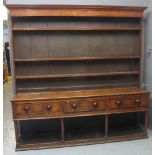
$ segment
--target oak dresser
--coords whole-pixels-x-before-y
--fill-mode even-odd
[[[100,143],[147,138],[147,122],[149,98],[149,93],[141,87],[141,81],[142,73],[141,69],[142,55],[142,41],[143,17],[144,7],[109,6],[51,5],[7,5],[9,12],[11,54],[13,84],[14,96],[11,101],[16,139],[16,150],[38,149]]]

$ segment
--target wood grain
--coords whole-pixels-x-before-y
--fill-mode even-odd
[[[15,62],[28,62],[43,61],[75,61],[90,60],[111,60],[115,59],[113,60],[118,59],[118,60],[121,59],[138,59],[141,57],[137,56],[116,56],[114,57],[75,57],[69,58],[71,57],[65,58],[35,58],[15,59]]]
[[[60,74],[54,75],[41,75],[25,76],[16,76],[16,79],[35,79],[40,78],[38,79],[43,78],[60,78],[75,77],[86,77],[101,76],[109,76],[124,75],[136,75],[134,74],[138,75],[140,73],[136,71],[132,71],[134,72],[113,72],[109,73],[111,72],[107,73],[96,73],[80,74],[62,74],[58,75]]]
[[[143,93],[141,94],[147,93],[146,91],[141,88],[135,87],[123,87],[121,88],[107,88],[103,89],[87,90],[82,90],[68,91],[50,92],[32,93],[20,93],[14,96],[13,100],[11,101],[17,101],[34,100],[54,99],[59,98],[59,99],[66,98],[83,97],[101,96],[117,95],[117,94],[121,95],[126,94],[136,94]]]
[[[13,31],[65,31],[63,30],[72,31],[80,31],[78,30],[83,31],[89,30],[94,31],[94,30],[98,31],[96,30],[109,31],[126,31],[124,30],[129,31],[134,31],[141,30],[141,27],[134,27],[136,28],[132,27],[115,27],[109,28],[111,27],[107,28],[109,27],[105,28],[100,28],[94,27],[88,28],[90,27],[86,28],[88,27],[78,27],[70,28],[72,27],[68,28],[63,27],[61,28],[56,28],[58,27],[54,28],[55,27],[51,28],[46,28],[43,27],[41,28],[42,27],[38,28],[33,27],[35,28],[13,28]]]

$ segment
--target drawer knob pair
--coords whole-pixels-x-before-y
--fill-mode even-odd
[[[24,109],[27,113],[29,111],[29,107],[27,106],[25,106]],[[51,106],[49,104],[47,107],[47,110],[51,110]]]
[[[118,107],[121,107],[123,104],[123,102],[119,100],[117,100],[116,103]]]

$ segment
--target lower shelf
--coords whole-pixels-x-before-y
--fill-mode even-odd
[[[144,131],[144,128],[139,125],[140,126],[133,126],[135,127],[129,126],[119,127],[115,128],[111,128],[109,131],[109,137],[118,136],[125,135],[129,135],[133,133],[140,133]]]
[[[16,147],[16,151],[32,150],[39,149],[58,148],[56,147],[67,147],[83,145],[97,144],[104,143],[114,142],[121,141],[129,140],[142,139],[147,138],[147,133],[145,132],[141,133],[139,133],[130,135],[122,136],[117,136],[105,138],[106,137],[102,138],[97,138],[81,140],[68,141],[60,142],[46,143],[30,144],[17,144]]]
[[[91,131],[86,131],[88,130],[84,131],[70,131],[66,133],[66,138],[65,139],[66,141],[79,140],[86,139],[99,138],[104,137],[104,132],[101,130],[96,130],[98,129]]]

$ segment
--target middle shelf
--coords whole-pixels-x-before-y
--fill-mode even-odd
[[[77,77],[88,77],[103,76],[110,76],[125,75],[137,75],[140,73],[137,71],[132,71],[128,72],[117,72],[101,73],[95,73],[79,74],[63,74],[47,75],[39,75],[23,76],[16,76],[16,79],[36,79],[40,78],[38,79],[43,78],[62,78]]]
[[[105,56],[107,57],[64,57],[48,58],[17,58],[16,57],[15,62],[34,62],[41,61],[39,62],[44,61],[79,61],[86,60],[84,61],[89,60],[117,60],[121,59],[119,60],[126,59],[140,59],[140,56],[107,56],[109,57]]]
[[[78,31],[76,30],[85,31],[90,30],[94,31],[92,30],[98,31],[96,30],[108,31],[106,30],[111,31],[125,31],[123,30],[130,31],[137,31],[143,29],[140,27],[41,27],[37,28],[39,27],[34,27],[30,28],[29,26],[29,28],[25,27],[26,28],[13,28],[13,31],[66,31],[64,30],[71,31]]]

